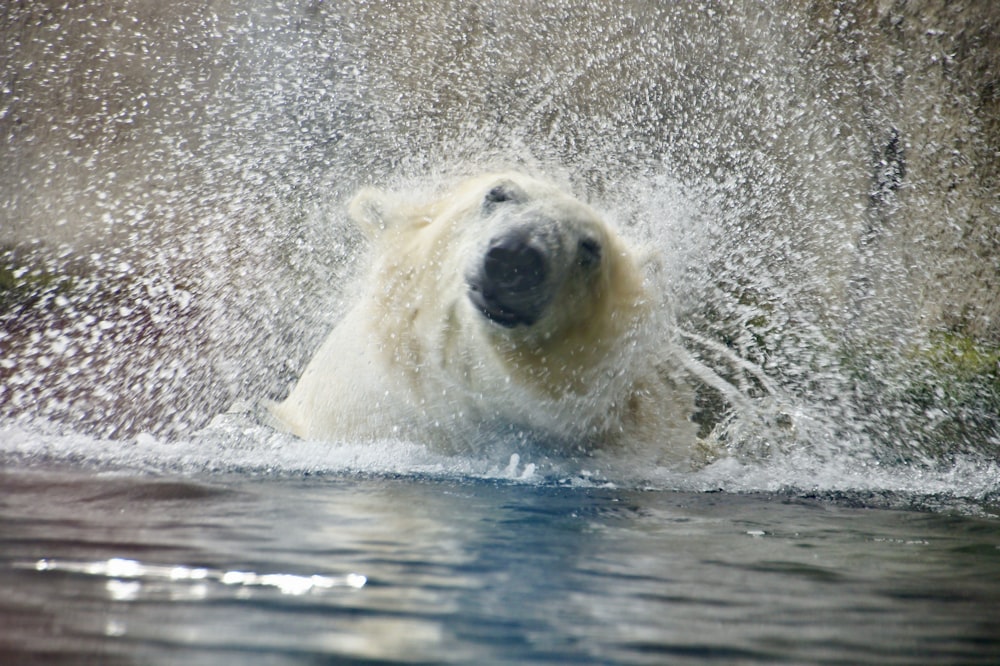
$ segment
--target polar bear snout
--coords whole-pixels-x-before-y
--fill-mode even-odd
[[[488,319],[507,327],[534,324],[540,317],[551,300],[552,295],[547,283],[550,272],[551,258],[547,249],[526,233],[512,232],[492,239],[477,267],[467,281],[470,300]]]
[[[502,293],[515,296],[525,295],[543,283],[548,271],[545,252],[527,242],[507,237],[500,240],[487,251],[483,264],[484,274],[488,283]]]

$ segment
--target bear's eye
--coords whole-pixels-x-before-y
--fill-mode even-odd
[[[584,238],[579,243],[578,257],[580,265],[584,267],[593,267],[600,263],[602,251],[600,242],[592,238]]]
[[[509,182],[502,182],[490,189],[485,196],[484,201],[484,206],[491,206],[494,204],[506,202],[515,202],[521,200],[521,194],[514,184]]]
[[[504,185],[497,185],[488,192],[486,196],[487,201],[495,203],[503,202],[511,200],[511,194]]]

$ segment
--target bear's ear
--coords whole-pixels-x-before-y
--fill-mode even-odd
[[[348,216],[362,231],[370,239],[374,239],[381,235],[385,230],[392,226],[392,212],[394,208],[390,195],[378,189],[369,187],[359,191],[350,202],[348,208]]]

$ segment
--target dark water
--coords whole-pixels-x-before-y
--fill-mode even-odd
[[[928,497],[882,494],[731,493],[625,489],[546,480],[535,483],[389,474],[206,474],[182,476],[8,465],[0,474],[0,664],[632,663],[996,664],[1000,659],[1000,522],[947,509],[935,512],[873,507],[924,503]]]

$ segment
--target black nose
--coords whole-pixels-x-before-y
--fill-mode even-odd
[[[486,279],[498,290],[512,294],[528,291],[536,287],[544,281],[546,274],[545,258],[541,251],[524,242],[503,240],[489,249],[485,255],[484,268]]]
[[[494,240],[485,253],[480,270],[469,281],[469,297],[485,316],[494,321],[508,327],[533,324],[541,315],[550,297],[545,285],[548,272],[548,261],[544,249],[534,244],[530,240],[519,235],[508,235]]]

